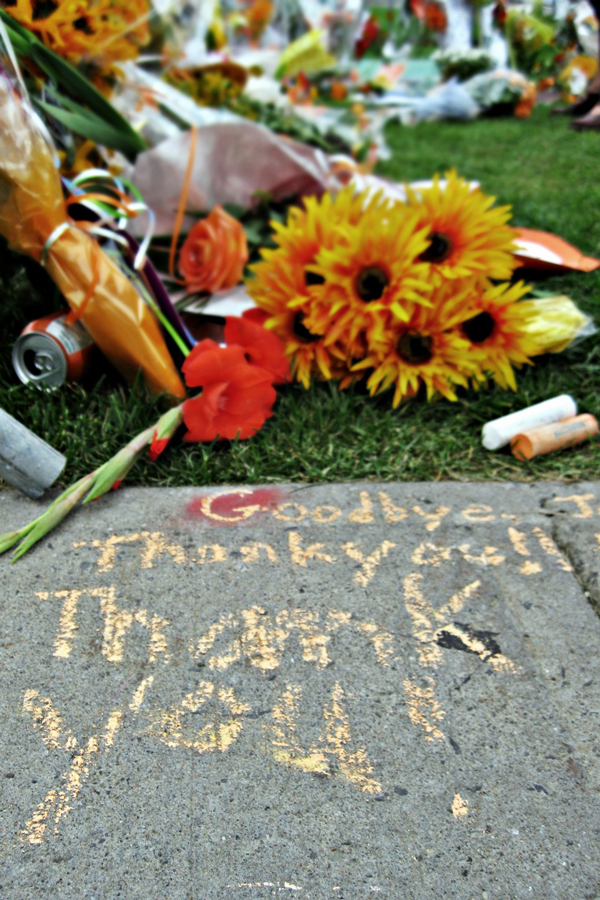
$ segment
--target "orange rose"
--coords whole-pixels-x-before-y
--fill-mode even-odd
[[[186,237],[179,256],[179,269],[185,281],[186,287],[191,291],[214,292],[221,289],[231,288],[240,282],[245,264],[248,260],[248,249],[245,233],[240,223],[217,205],[207,218],[196,223]]]
[[[330,96],[332,100],[337,101],[342,101],[346,98],[347,94],[346,88],[344,84],[340,82],[334,82],[331,86]]]

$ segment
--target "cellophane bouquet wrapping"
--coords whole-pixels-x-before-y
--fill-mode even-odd
[[[28,255],[42,263],[68,302],[75,318],[79,318],[101,350],[129,382],[133,381],[140,369],[149,388],[155,393],[166,392],[178,398],[185,397],[185,389],[170,355],[155,317],[129,280],[103,250],[95,238],[69,220],[52,148],[26,98],[22,96],[6,72],[0,66],[0,232],[15,251]]]

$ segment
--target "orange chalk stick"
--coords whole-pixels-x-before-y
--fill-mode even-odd
[[[511,449],[514,456],[522,461],[584,442],[597,434],[599,429],[599,424],[595,417],[589,414],[584,414],[546,425],[518,434],[511,440]]]

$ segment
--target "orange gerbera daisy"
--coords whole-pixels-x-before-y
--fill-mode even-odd
[[[521,298],[530,290],[524,283],[494,285],[483,281],[462,305],[461,322],[456,332],[468,341],[470,349],[483,352],[483,360],[472,380],[474,385],[485,382],[490,377],[504,389],[517,389],[513,367],[520,368],[525,364],[532,364],[530,357],[541,351],[534,331],[528,327],[536,319],[536,310],[528,303],[520,303]]]
[[[496,279],[509,279],[516,266],[514,255],[514,233],[507,223],[510,218],[510,207],[493,207],[495,198],[484,194],[478,189],[473,190],[467,181],[458,177],[454,170],[447,173],[445,185],[436,174],[431,187],[416,192],[407,187],[408,205],[417,214],[418,227],[427,229],[429,245],[420,256],[420,260],[430,265],[434,280],[462,278],[475,275]]]
[[[314,289],[316,305],[313,317],[317,328],[328,335],[331,341],[340,340],[351,348],[360,333],[365,333],[370,344],[382,338],[382,325],[390,313],[393,319],[407,322],[413,305],[427,305],[431,285],[428,281],[429,266],[417,259],[427,248],[427,228],[419,227],[417,214],[403,204],[383,202],[377,195],[370,202],[355,225],[337,225],[335,244],[321,246],[311,270],[321,279]]]
[[[286,355],[290,358],[292,375],[308,388],[312,375],[325,379],[338,378],[344,386],[361,376],[350,372],[350,363],[364,355],[364,345],[360,336],[354,335],[353,343],[342,339],[348,336],[334,332],[337,309],[336,302],[329,318],[322,316],[323,300],[318,291],[325,281],[316,269],[316,262],[321,249],[348,241],[348,236],[360,223],[365,212],[379,203],[379,198],[363,194],[355,195],[353,187],[347,187],[334,196],[328,193],[321,198],[305,198],[303,207],[291,207],[285,224],[274,222],[276,249],[262,249],[262,260],[251,268],[253,275],[247,282],[248,293],[268,316],[264,325],[274,331],[284,343]]]
[[[6,12],[22,25],[32,32],[48,47],[75,65],[83,61],[94,64],[100,69],[109,69],[113,63],[135,58],[139,55],[140,49],[151,40],[148,22],[151,12],[149,0],[59,0],[49,5],[46,15],[41,12],[42,5],[34,0],[16,0],[15,4],[6,6]]]
[[[407,321],[401,323],[388,314],[383,341],[372,348],[365,358],[354,366],[354,370],[374,369],[367,382],[371,395],[395,387],[393,406],[397,407],[401,400],[416,393],[421,385],[425,384],[428,400],[438,393],[450,400],[456,400],[456,386],[468,387],[469,377],[475,377],[483,364],[484,352],[474,347],[458,328],[469,315],[469,302],[474,290],[473,279],[447,282],[438,286],[432,294],[430,307],[412,303]]]

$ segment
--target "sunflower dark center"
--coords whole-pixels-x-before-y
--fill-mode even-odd
[[[423,364],[428,362],[432,357],[432,338],[428,335],[406,332],[399,340],[397,344],[397,352],[402,359],[411,364]]]
[[[422,262],[437,263],[442,262],[448,258],[452,252],[453,246],[451,239],[447,235],[437,232],[432,232],[427,236],[430,243],[429,247],[418,257]]]
[[[378,266],[370,266],[361,270],[356,277],[355,282],[355,286],[356,292],[360,299],[366,302],[376,301],[381,298],[389,284],[389,278],[384,269]]]
[[[306,286],[319,285],[325,283],[325,278],[319,274],[314,272],[309,271],[305,271],[305,282]]]
[[[482,312],[463,323],[462,328],[464,335],[473,343],[481,343],[488,339],[492,334],[495,328],[495,322],[492,316],[487,312]]]
[[[305,316],[303,312],[299,311],[294,318],[292,328],[293,332],[298,339],[307,343],[317,341],[322,336],[311,333],[303,323]]]

